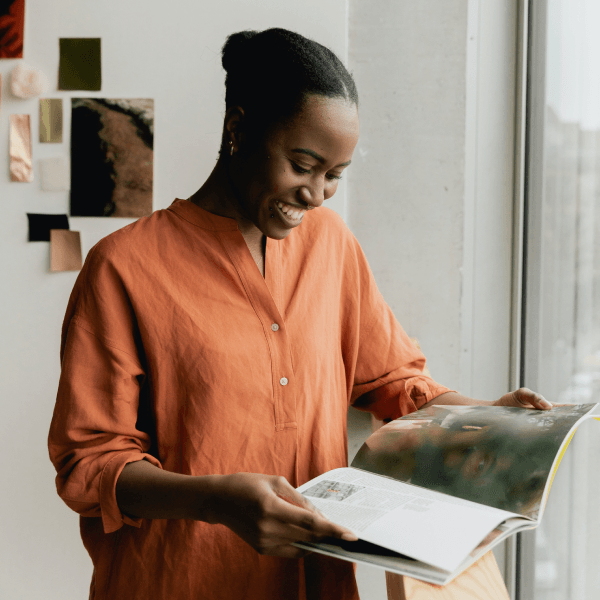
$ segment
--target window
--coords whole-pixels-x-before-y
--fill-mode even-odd
[[[600,398],[600,38],[600,2],[596,0],[535,0],[530,3],[530,49],[529,72],[527,211],[525,249],[523,378],[525,385],[542,393],[551,401],[570,403],[598,402]],[[600,429],[597,422],[587,422],[577,434],[563,460],[552,487],[542,524],[535,532],[522,536],[520,600],[586,600],[599,597],[600,584],[600,513],[597,506],[600,493]]]

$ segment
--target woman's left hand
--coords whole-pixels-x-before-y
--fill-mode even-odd
[[[521,389],[505,394],[499,399],[492,403],[495,406],[503,406],[525,408],[532,408],[542,410],[549,410],[554,406],[542,396],[527,388],[519,388]]]

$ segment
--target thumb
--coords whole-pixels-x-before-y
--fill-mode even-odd
[[[504,396],[500,399],[501,403],[504,399],[503,405],[527,408],[531,408],[531,407],[542,410],[547,410],[552,408],[552,404],[545,399],[542,395],[523,387]]]

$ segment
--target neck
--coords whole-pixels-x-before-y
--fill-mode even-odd
[[[212,172],[200,189],[190,196],[189,200],[210,213],[236,220],[239,228],[253,256],[258,255],[264,256],[264,251],[266,239],[264,235],[244,213],[228,174],[228,164],[220,157]]]
[[[238,219],[240,211],[238,207],[238,203],[227,175],[227,168],[221,157],[206,181],[189,199],[190,201],[211,213],[226,217]]]
[[[262,236],[262,234],[245,214],[237,194],[232,184],[229,167],[221,156],[210,175],[203,185],[188,199],[195,204],[213,214],[234,219],[237,221],[240,230],[244,233],[252,234],[252,229],[256,230],[255,235]]]

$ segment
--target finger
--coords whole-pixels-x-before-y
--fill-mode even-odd
[[[277,515],[273,515],[279,520],[283,522],[297,527],[306,531],[313,536],[320,537],[334,537],[341,538],[348,541],[356,541],[358,538],[353,532],[346,528],[336,524],[320,514],[316,509],[311,510],[292,504],[288,501],[284,500],[277,496],[277,500],[279,503]]]
[[[339,537],[347,541],[356,541],[358,538],[352,531],[340,525],[334,523],[330,520],[303,495],[290,485],[288,481],[282,478],[278,482],[280,488],[277,493],[278,497],[291,505],[310,512],[320,518],[316,519],[313,518],[309,520],[308,527],[303,527],[319,537],[324,537],[328,536]]]
[[[296,493],[294,489],[294,494],[280,492],[275,495],[279,498],[293,505],[303,509],[315,511],[317,510],[305,497],[300,494]]]
[[[274,521],[269,529],[268,533],[272,543],[276,545],[289,544],[299,542],[314,543],[328,539],[341,537],[332,534],[332,531],[326,531],[322,532],[311,530],[288,523]],[[346,541],[356,541],[358,538],[353,534],[350,535]]]
[[[282,483],[283,490],[278,491],[276,494],[279,498],[293,505],[317,514],[329,522],[329,519],[303,495],[294,488],[285,479]]]
[[[521,388],[513,392],[513,396],[524,406],[530,405],[541,410],[547,410],[552,408],[552,404],[545,399],[542,395],[534,392],[527,388]]]
[[[277,496],[295,506],[317,513],[326,519],[324,514],[312,504],[312,502],[297,490],[285,479],[283,479],[277,489]]]
[[[313,504],[305,497],[301,494],[295,490],[296,497],[292,499],[292,498],[283,494],[278,494],[278,497],[294,505],[307,510],[316,514],[326,521],[331,522],[326,515]],[[299,496],[298,500],[296,498]]]
[[[323,519],[328,520],[325,514],[311,503],[310,501],[300,494],[299,495],[302,499],[300,502],[284,494],[277,494],[278,497],[288,502],[293,505],[300,507],[315,513],[322,517]],[[303,504],[299,503],[303,501]]]

